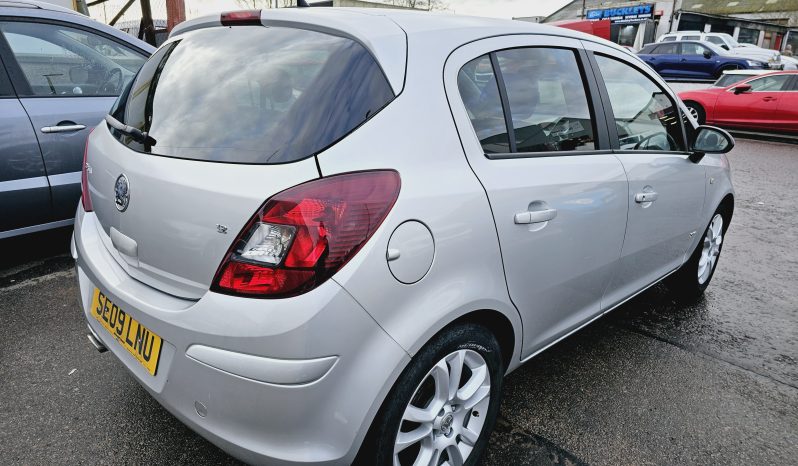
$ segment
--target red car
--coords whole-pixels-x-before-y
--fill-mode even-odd
[[[751,77],[726,87],[716,87],[679,93],[680,97],[700,124],[709,124],[734,129],[743,129],[755,131],[798,134],[798,70],[769,73]]]

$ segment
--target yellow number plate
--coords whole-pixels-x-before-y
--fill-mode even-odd
[[[92,303],[92,314],[109,333],[154,376],[157,370],[162,342],[161,338],[134,319],[115,304],[97,288],[95,288]]]

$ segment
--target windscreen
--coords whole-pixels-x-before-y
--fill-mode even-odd
[[[148,134],[147,143],[140,143],[130,136],[114,130],[115,136],[123,143],[135,150],[159,155],[207,161],[260,164],[286,163],[312,156],[336,142],[385,106],[395,95],[376,61],[362,45],[350,39],[312,31],[278,27],[236,26],[203,29],[187,33],[179,40],[165,45],[144,65],[132,85],[122,96],[112,112],[114,117]]]

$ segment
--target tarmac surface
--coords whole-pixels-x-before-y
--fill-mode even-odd
[[[534,359],[508,377],[498,426],[492,437],[485,464],[575,465],[656,464],[794,464],[798,455],[798,250],[798,146],[740,139],[730,156],[737,195],[734,216],[712,284],[701,301],[688,305],[676,303],[660,284]],[[235,460],[187,428],[152,400],[110,353],[99,354],[87,343],[85,324],[78,303],[73,263],[68,253],[68,229],[0,241],[0,460],[1,464],[124,463],[233,464]]]

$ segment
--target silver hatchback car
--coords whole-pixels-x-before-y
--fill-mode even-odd
[[[733,193],[726,156],[734,141],[723,130],[697,126],[669,87],[637,57],[609,42],[568,30],[520,22],[410,12],[319,8],[238,12],[184,22],[144,66],[88,140],[73,246],[89,338],[99,350],[110,350],[153,397],[192,429],[238,458],[257,464],[474,464],[484,450],[497,415],[503,376],[550,346],[666,277],[675,293],[696,297],[710,283],[733,210]]]

